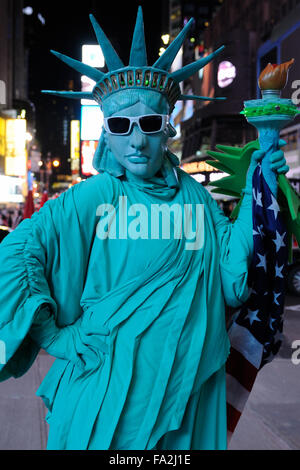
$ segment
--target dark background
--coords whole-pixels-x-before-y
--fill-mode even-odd
[[[97,43],[89,17],[90,12],[94,15],[126,66],[128,63],[131,43],[138,6],[142,5],[144,15],[146,40],[149,64],[153,64],[158,57],[158,53],[161,42],[161,31],[164,18],[162,1],[138,1],[132,0],[124,2],[117,1],[85,0],[76,2],[52,0],[30,0],[26,3],[34,9],[33,15],[25,17],[27,35],[26,42],[30,49],[29,64],[29,93],[36,98],[39,89],[67,89],[68,81],[75,79],[75,88],[80,89],[80,75],[61,62],[50,53],[51,48],[81,61],[81,45],[86,44]],[[37,19],[37,13],[41,13],[45,20],[45,26]]]
[[[43,94],[40,90],[68,90],[81,91],[80,74],[56,58],[49,50],[53,49],[81,61],[81,49],[83,44],[98,44],[88,14],[93,14],[106,34],[125,65],[128,65],[132,38],[139,4],[143,7],[148,64],[152,65],[157,60],[159,49],[162,44],[161,37],[164,21],[168,20],[168,1],[138,1],[132,0],[124,2],[117,1],[85,0],[73,2],[64,0],[29,0],[24,2],[24,7],[29,6],[33,7],[33,14],[29,16],[24,15],[25,27],[25,46],[27,51],[28,89],[27,95],[35,110],[35,139],[42,153],[42,159],[48,158],[60,158],[61,164],[60,171],[65,174],[69,174],[70,170],[67,158],[69,151],[69,137],[62,140],[61,135],[65,134],[65,130],[71,119],[80,119],[80,101],[55,97]],[[38,13],[45,19],[45,25],[39,20]]]

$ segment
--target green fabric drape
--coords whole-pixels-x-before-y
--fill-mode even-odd
[[[177,169],[178,189],[170,188],[160,176],[141,185],[133,178],[117,178],[106,173],[94,177],[72,188],[56,200],[47,202],[40,212],[21,224],[0,246],[1,338],[6,341],[8,363],[1,366],[0,380],[25,374],[39,350],[28,334],[37,312],[46,303],[51,309],[59,327],[73,324],[79,317],[92,319],[110,330],[110,335],[103,338],[109,349],[100,367],[82,370],[69,361],[57,358],[38,391],[49,410],[47,418],[50,425],[48,449],[154,449],[165,435],[184,428],[189,419],[189,410],[195,410],[211,385],[210,378],[216,376],[215,393],[208,405],[205,423],[201,423],[202,413],[197,411],[190,446],[200,446],[204,426],[218,430],[219,439],[207,441],[204,447],[224,448],[226,440],[224,376],[221,371],[226,361],[230,346],[225,325],[225,304],[238,307],[248,297],[247,276],[252,241],[251,206],[245,197],[243,213],[233,226],[206,190],[186,173]],[[149,209],[155,204],[204,205],[204,217],[201,228],[204,243],[200,250],[186,250],[187,239],[136,239],[101,238],[97,236],[99,205],[110,203],[116,208],[116,226],[118,230],[120,196],[125,197],[129,208],[138,203]],[[214,412],[220,406],[224,413]]]

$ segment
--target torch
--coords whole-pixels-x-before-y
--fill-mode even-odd
[[[250,100],[244,102],[244,109],[240,114],[244,114],[248,122],[258,130],[260,149],[264,151],[265,155],[262,164],[262,169],[266,165],[272,153],[278,149],[280,130],[293,120],[299,112],[297,108],[290,99],[284,99],[280,97],[281,91],[286,85],[289,67],[294,63],[294,59],[282,64],[268,64],[266,68],[262,71],[259,77],[258,84],[262,94],[262,99]],[[276,172],[269,172],[267,182],[270,188],[277,188]]]

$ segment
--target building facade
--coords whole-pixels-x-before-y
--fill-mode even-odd
[[[260,97],[257,85],[257,78],[260,72],[268,62],[277,63],[283,62],[293,57],[297,60],[297,49],[300,37],[298,29],[300,0],[279,0],[275,2],[271,0],[223,0],[215,3],[208,12],[206,22],[198,18],[197,27],[193,33],[192,44],[186,40],[182,61],[204,57],[222,45],[226,48],[214,61],[193,77],[189,82],[184,84],[190,93],[212,97],[227,97],[226,101],[212,102],[195,102],[188,118],[181,123],[182,150],[181,155],[182,162],[200,161],[207,159],[206,150],[215,149],[216,144],[235,145],[241,146],[257,137],[254,129],[239,112],[244,108],[243,101]],[[289,77],[289,82],[284,92],[284,97],[291,97],[293,91],[292,86],[299,76],[300,61],[292,67]],[[181,2],[183,12],[186,4],[194,4],[194,14],[182,13],[182,25],[191,16],[197,14],[200,2],[194,2]],[[296,136],[293,128],[291,141],[299,141],[298,130]],[[297,125],[298,117],[292,125]],[[293,155],[290,160],[297,158]]]
[[[28,136],[33,117],[32,109],[27,97],[27,61],[24,40],[23,0],[1,0],[0,5],[0,128],[0,173],[1,179],[0,204],[22,202],[23,198],[22,192],[26,191],[27,160],[28,150]]]

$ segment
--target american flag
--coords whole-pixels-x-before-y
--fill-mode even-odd
[[[271,192],[264,178],[259,164],[255,170],[253,177],[253,205],[252,203],[254,253],[249,272],[248,282],[250,293],[248,300],[233,316],[228,332],[231,344],[231,349],[226,365],[227,395],[227,419],[228,443],[237,425],[255,381],[258,371],[266,364],[271,361],[278,352],[282,342],[283,318],[285,290],[285,275],[288,258],[287,233],[277,201]]]

